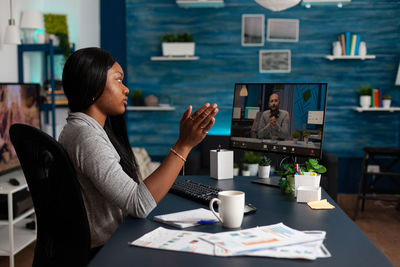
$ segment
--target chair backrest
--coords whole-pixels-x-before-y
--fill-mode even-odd
[[[87,266],[90,250],[90,231],[86,211],[77,179],[75,169],[66,152],[58,142],[47,134],[31,126],[20,124],[13,124],[10,129],[10,137],[16,151],[32,197],[37,221],[37,236],[33,266]]]

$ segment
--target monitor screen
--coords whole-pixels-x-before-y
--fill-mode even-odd
[[[39,84],[28,84],[6,83],[0,83],[0,173],[7,172],[20,166],[16,153],[10,139],[9,130],[12,124],[17,123],[27,124],[35,127],[40,128],[39,90]]]
[[[235,148],[265,152],[270,152],[291,155],[304,156],[320,158],[322,153],[322,144],[326,107],[327,87],[327,83],[265,83],[261,84],[247,83],[235,84],[231,126],[230,147]]]

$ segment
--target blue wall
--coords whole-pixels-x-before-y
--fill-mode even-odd
[[[324,149],[337,154],[340,158],[339,177],[339,192],[351,192],[355,190],[359,175],[358,168],[363,146],[398,146],[400,126],[399,113],[357,113],[352,108],[358,105],[357,87],[367,84],[379,88],[393,96],[393,105],[400,106],[399,87],[393,86],[400,57],[400,21],[398,17],[400,9],[400,2],[396,0],[354,0],[349,4],[340,9],[333,6],[306,8],[299,6],[280,12],[272,12],[261,7],[253,1],[241,0],[225,0],[225,7],[217,9],[184,9],[177,6],[174,0],[125,0],[125,10],[107,13],[116,16],[126,15],[126,53],[128,86],[131,90],[138,89],[143,90],[147,95],[153,93],[161,97],[170,96],[175,107],[175,112],[127,112],[129,136],[133,145],[146,147],[151,155],[166,155],[178,136],[179,122],[181,115],[190,103],[196,109],[206,102],[217,102],[220,108],[220,113],[217,117],[217,122],[210,133],[214,134],[229,135],[234,83],[261,82],[328,82],[328,97],[324,143]],[[266,42],[263,47],[241,47],[241,18],[242,14],[264,14],[266,18],[287,18],[300,20],[300,39],[298,43],[284,43]],[[196,55],[200,57],[199,61],[176,62],[160,62],[150,61],[150,56],[161,56],[161,38],[163,34],[188,32],[194,36],[196,43]],[[343,60],[329,61],[323,57],[331,53],[332,42],[337,40],[338,34],[347,31],[358,33],[367,44],[368,53],[378,56],[375,60]],[[260,49],[291,49],[292,72],[283,74],[261,74],[258,70],[258,53]],[[114,41],[108,49],[121,50],[118,40],[124,39],[110,33],[103,36],[103,22],[102,25],[102,42],[106,38]]]

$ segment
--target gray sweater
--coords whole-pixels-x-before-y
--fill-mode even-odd
[[[60,134],[59,141],[66,150],[76,170],[78,180],[81,186],[81,190],[88,217],[91,235],[91,247],[96,247],[104,244],[109,238],[128,214],[137,217],[143,218],[147,216],[156,205],[156,203],[144,183],[137,184],[134,180],[125,173],[119,163],[120,157],[109,139],[105,131],[95,119],[83,113],[77,112],[69,114],[66,125]]]

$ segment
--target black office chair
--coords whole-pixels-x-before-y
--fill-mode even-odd
[[[81,194],[79,182],[77,180],[75,170],[66,152],[58,142],[47,134],[31,126],[20,124],[13,124],[10,129],[9,133],[25,176],[33,200],[37,223],[37,237],[33,263],[33,267],[46,266],[86,266],[88,262],[90,253],[90,231],[86,211]]]

